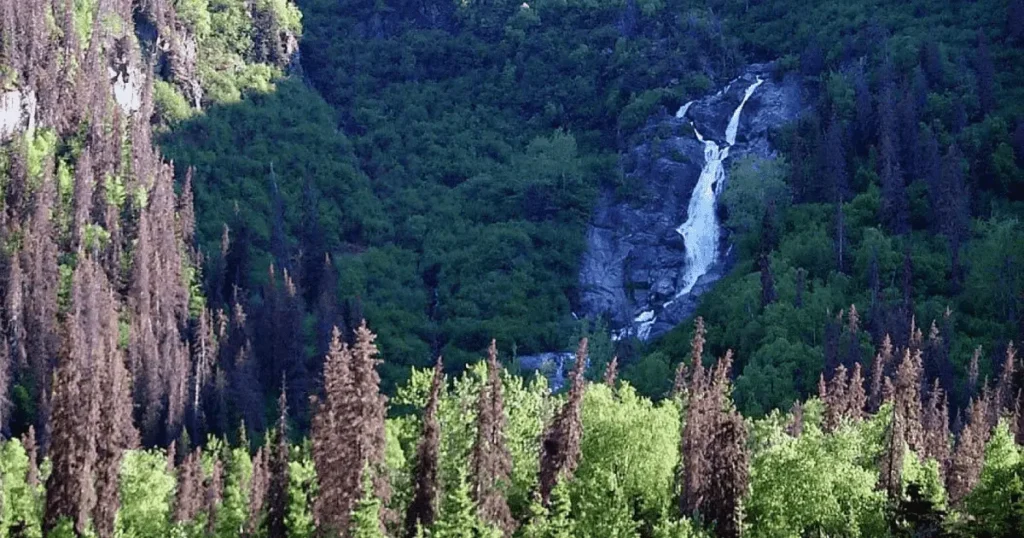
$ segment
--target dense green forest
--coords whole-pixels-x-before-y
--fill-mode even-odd
[[[304,292],[308,348],[323,352],[331,323],[355,324],[364,316],[380,329],[386,387],[405,379],[408,365],[424,365],[441,353],[455,369],[482,351],[492,336],[512,355],[567,349],[580,333],[603,339],[604,329],[571,316],[578,292],[577,271],[589,209],[600,189],[614,189],[627,200],[617,156],[659,107],[671,108],[720,87],[748,61],[777,60],[777,76],[797,71],[818,98],[806,118],[772,137],[789,162],[775,167],[785,195],[775,202],[773,237],[765,243],[742,225],[748,205],[726,224],[741,252],[738,267],[701,302],[714,351],[737,347],[739,406],[757,415],[813,392],[818,372],[843,360],[865,362],[885,331],[905,342],[911,316],[926,329],[934,322],[944,335],[954,368],[942,374],[944,386],[958,395],[973,348],[983,345],[982,372],[994,376],[1001,346],[1021,336],[1023,283],[1015,270],[1024,252],[1019,219],[1021,190],[1020,38],[1012,2],[788,4],[739,2],[544,2],[522,5],[386,5],[303,1],[302,74],[328,105],[297,80],[177,124],[162,140],[169,157],[196,168],[199,244],[215,261],[226,224],[237,239],[231,275],[212,284],[212,304],[228,309],[235,285],[254,291],[266,286],[267,266],[290,269]],[[685,328],[655,344],[619,343],[625,376],[647,395],[662,396],[690,335]],[[761,307],[760,254],[768,256],[777,301]],[[336,288],[337,318],[326,322],[316,308],[324,281]],[[861,323],[847,338],[832,319],[854,304]],[[862,341],[856,357],[837,341],[846,338]],[[322,254],[331,254],[333,274],[323,279]],[[742,202],[742,176],[729,187]],[[831,190],[841,181],[841,211]]]
[[[663,0],[426,3],[292,0],[0,0],[0,536],[688,537],[693,536],[1018,536],[1024,525],[1024,377],[1013,344],[1024,338],[1024,0],[931,1]],[[802,118],[769,134],[777,158],[733,161],[719,210],[736,254],[732,270],[701,299],[697,318],[657,341],[611,340],[606,319],[577,319],[579,262],[595,202],[603,192],[626,204],[637,196],[624,176],[623,158],[669,110],[721,88],[751,62],[771,62],[772,78],[796,77],[809,100]],[[518,366],[522,354],[573,349],[583,337],[564,393]]]

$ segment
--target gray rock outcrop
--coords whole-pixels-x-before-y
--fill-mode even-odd
[[[686,264],[686,246],[677,229],[687,219],[688,205],[704,165],[704,145],[694,135],[694,127],[707,139],[724,145],[725,131],[733,112],[742,101],[745,90],[760,77],[765,81],[750,97],[741,115],[735,144],[724,164],[727,170],[732,160],[749,153],[771,158],[774,154],[769,132],[799,117],[808,99],[796,75],[774,80],[770,63],[753,65],[720,92],[691,103],[682,119],[664,112],[646,125],[622,160],[630,199],[609,191],[602,194],[587,232],[587,246],[580,272],[580,313],[591,318],[606,317],[618,336],[637,336],[643,339],[658,337],[692,315],[700,295],[722,276],[730,263],[728,238],[723,236],[718,258],[687,294],[681,294],[685,284],[681,280]]]

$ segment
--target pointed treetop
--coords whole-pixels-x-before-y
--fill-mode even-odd
[[[605,372],[603,382],[604,380],[604,384],[611,388],[614,388],[617,376],[618,364],[618,357],[614,356],[612,360],[608,365]]]

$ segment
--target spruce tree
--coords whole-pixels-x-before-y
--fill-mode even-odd
[[[174,509],[172,519],[178,523],[187,524],[196,518],[203,508],[204,501],[202,460],[202,450],[197,447],[194,451],[186,455],[184,459],[177,469],[177,487],[175,493]]]
[[[1015,375],[1017,371],[1017,351],[1012,341],[1007,344],[1002,367],[997,383],[993,399],[991,403],[994,415],[998,418],[1004,414],[1012,411],[1017,390],[1015,386]]]
[[[313,458],[319,483],[319,492],[314,505],[315,518],[318,522],[320,532],[327,534],[341,532],[348,527],[349,515],[357,499],[355,495],[360,482],[352,480],[353,473],[349,472],[357,460],[353,448],[352,428],[344,428],[344,420],[354,419],[351,410],[354,406],[351,400],[353,396],[351,366],[352,356],[347,346],[341,340],[340,331],[335,327],[329,351],[325,360],[323,375],[324,398],[315,405],[317,410],[312,423],[312,444]]]
[[[46,485],[46,495],[43,528],[47,533],[56,529],[62,520],[69,520],[79,533],[87,532],[87,516],[90,508],[85,489],[86,485],[91,483],[90,469],[85,465],[88,439],[83,433],[77,415],[80,394],[79,389],[81,378],[77,364],[65,357],[55,373],[52,400],[50,455],[51,469]]]
[[[545,432],[542,443],[539,482],[541,498],[545,504],[549,503],[552,490],[558,482],[570,479],[579,462],[582,431],[581,407],[586,381],[584,377],[585,366],[588,359],[588,344],[585,338],[581,340],[575,356],[575,362],[571,377],[571,385],[567,399]]]
[[[264,525],[265,506],[269,490],[270,475],[269,470],[269,464],[270,438],[268,433],[266,445],[260,447],[252,458],[252,466],[251,475],[249,479],[247,519],[243,536],[248,538],[257,536],[260,530]]]
[[[771,264],[769,256],[765,253],[762,253],[759,258],[759,262],[761,286],[761,309],[765,308],[776,300],[776,295],[774,279],[771,269]]]
[[[871,370],[871,380],[868,398],[869,411],[877,411],[880,407],[884,400],[883,386],[887,378],[886,371],[891,363],[893,358],[893,348],[888,333],[884,338],[875,357]]]
[[[682,417],[684,421],[680,444],[681,464],[678,477],[680,495],[679,502],[681,515],[690,516],[697,512],[702,505],[708,477],[706,453],[713,427],[714,413],[718,412],[714,407],[703,364],[703,348],[705,341],[705,332],[702,318],[698,317],[695,323],[695,329],[691,344],[691,362],[693,370],[689,383],[685,411]]]
[[[927,404],[924,409],[923,422],[925,436],[922,456],[935,460],[938,464],[940,472],[944,476],[950,462],[950,434],[947,399],[936,378],[929,392]]]
[[[100,266],[88,257],[81,264],[78,270],[82,272],[83,285],[90,286],[93,297],[88,309],[94,309],[98,319],[94,329],[97,340],[93,345],[103,353],[99,357],[97,387],[97,412],[100,417],[96,440],[97,503],[93,515],[94,525],[100,538],[113,537],[115,520],[119,505],[121,461],[124,451],[137,446],[139,435],[133,423],[132,411],[131,384],[124,357],[118,344],[119,322],[114,295]]]
[[[219,455],[214,455],[211,474],[206,483],[204,504],[207,517],[206,531],[208,535],[213,535],[218,525],[221,513],[221,509],[224,499],[224,466]]]
[[[708,469],[710,473],[709,482],[715,486],[708,488],[706,509],[702,511],[714,525],[716,535],[722,538],[738,538],[742,531],[742,501],[747,494],[750,482],[746,444],[747,436],[743,419],[736,411],[731,411],[719,420],[709,447]]]
[[[607,366],[603,377],[603,381],[605,385],[614,390],[618,372],[618,358],[617,354]]]
[[[357,416],[357,420],[349,424],[361,426],[356,431],[357,462],[360,466],[369,465],[372,472],[375,496],[386,506],[390,499],[391,492],[385,465],[386,432],[385,428],[386,410],[386,398],[380,391],[380,378],[375,367],[380,363],[379,352],[375,343],[376,335],[370,332],[364,319],[356,332],[352,351],[352,376]]]
[[[413,538],[420,527],[431,527],[437,517],[439,486],[438,479],[440,440],[440,427],[437,416],[439,400],[444,383],[443,364],[440,356],[435,364],[429,397],[423,416],[423,426],[417,451],[413,474],[413,497],[406,514],[405,525],[406,536]]]
[[[864,380],[861,365],[858,361],[854,366],[852,373],[850,374],[849,381],[846,391],[846,413],[849,418],[855,421],[862,419],[867,403],[867,397],[864,387]]]
[[[287,397],[283,386],[278,402],[279,412],[275,443],[269,461],[269,478],[266,523],[267,535],[271,537],[280,537],[287,536],[288,532],[287,521],[288,517],[290,477],[289,464],[288,420]]]
[[[914,452],[920,452],[923,447],[924,432],[922,427],[921,374],[921,356],[919,350],[912,353],[909,349],[905,349],[901,363],[897,369],[895,380],[895,412],[900,417],[905,441]]]
[[[984,460],[984,448],[991,430],[989,426],[987,416],[990,404],[986,396],[972,400],[970,407],[968,422],[959,434],[947,478],[947,487],[950,503],[955,506],[961,502],[970,492],[979,481]]]
[[[471,453],[472,485],[473,498],[477,503],[481,519],[500,529],[508,536],[515,530],[516,523],[509,508],[504,490],[509,481],[512,465],[511,456],[506,441],[506,418],[504,406],[503,387],[500,375],[501,369],[497,357],[496,341],[491,340],[486,361],[487,369],[487,377],[477,399],[476,436]]]

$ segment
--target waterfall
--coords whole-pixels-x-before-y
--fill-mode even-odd
[[[680,107],[676,113],[675,117],[680,119],[684,118],[687,112],[690,107],[695,101],[689,101]]]
[[[682,236],[686,247],[686,267],[681,279],[682,286],[676,297],[690,293],[697,282],[709,269],[717,258],[720,230],[716,212],[716,201],[724,183],[725,175],[724,161],[729,155],[729,150],[735,142],[740,117],[743,107],[763,80],[758,78],[756,82],[747,88],[743,99],[732,115],[726,130],[726,144],[722,148],[714,141],[705,139],[694,125],[695,136],[705,145],[705,164],[689,202],[687,220],[677,228],[677,232]]]
[[[755,83],[748,87],[741,103],[734,112],[727,127],[726,134],[726,142],[728,146],[734,145],[741,112],[747,102],[754,92],[764,81],[759,76]]]

